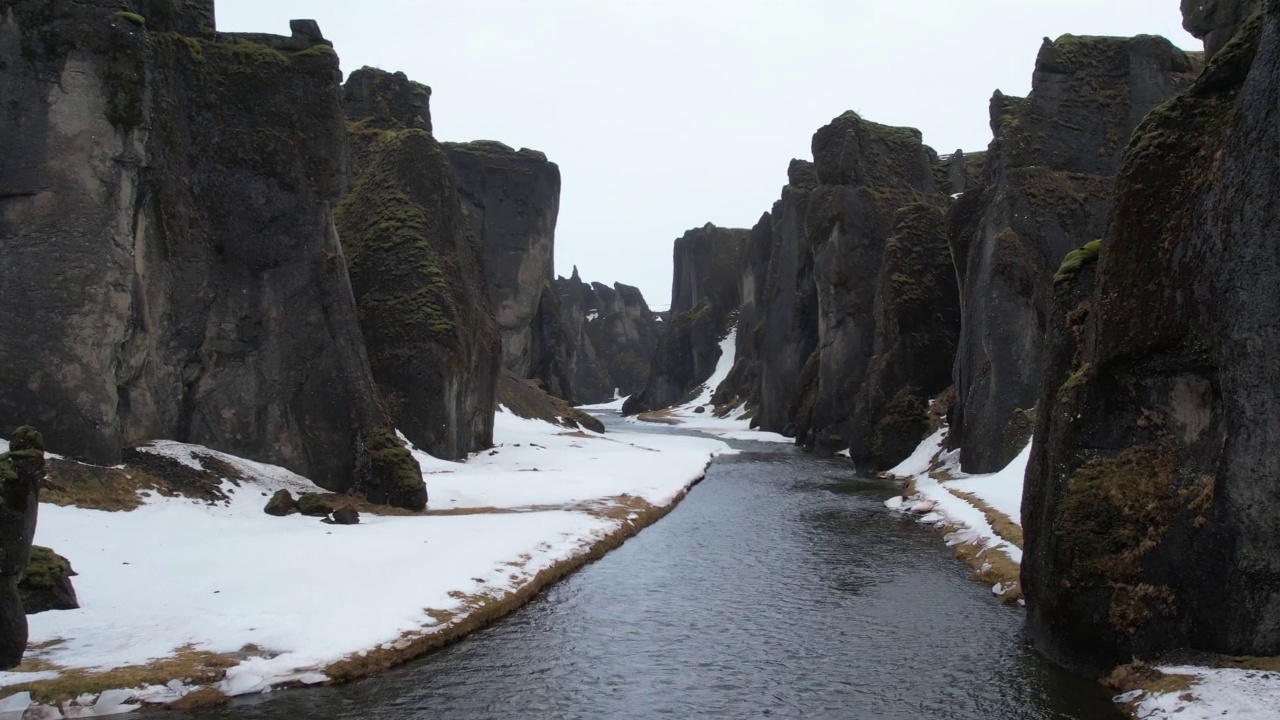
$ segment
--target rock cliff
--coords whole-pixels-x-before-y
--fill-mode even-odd
[[[952,413],[951,445],[961,448],[962,467],[970,473],[1001,470],[1028,441],[1040,377],[1044,330],[1052,295],[1052,275],[1068,251],[1102,235],[1112,204],[1112,185],[1124,143],[1144,114],[1189,84],[1199,63],[1163,39],[1144,35],[1133,39],[1067,36],[1045,43],[1038,56],[1030,96],[1018,99],[997,93],[991,103],[992,140],[981,185],[967,191],[951,210],[951,242],[961,286],[963,328],[953,374],[958,397]]]
[[[674,266],[671,313],[655,349],[649,377],[643,390],[629,397],[623,412],[631,414],[667,407],[677,403],[710,377],[720,356],[719,342],[731,329],[740,302],[738,281],[749,236],[748,230],[719,228],[709,223],[701,228],[691,230],[675,241],[673,256]]]
[[[569,344],[560,321],[559,298],[554,288],[554,237],[559,208],[560,176],[558,167],[542,153],[527,149],[516,150],[496,141],[478,141],[467,143],[444,143],[445,152],[457,176],[459,192],[483,252],[492,303],[500,329],[503,366],[522,378],[539,379],[550,394],[572,400],[572,376],[567,357]]]
[[[918,131],[875,124],[848,111],[817,132],[812,143],[817,184],[809,194],[804,228],[811,248],[817,299],[817,345],[802,374],[795,416],[797,442],[825,454],[851,447],[858,451],[867,446],[865,429],[876,425],[880,419],[860,413],[878,414],[873,401],[861,408],[853,401],[869,378],[880,332],[877,326],[878,289],[887,243],[897,230],[898,210],[917,203],[940,205],[933,173],[933,153],[923,145]],[[923,223],[903,233],[904,241],[916,242],[921,231],[934,225]],[[894,398],[898,389],[875,389]],[[863,452],[855,460],[861,463],[874,459]]]
[[[352,144],[352,183],[336,214],[371,366],[384,406],[393,421],[411,442],[438,457],[456,459],[491,446],[500,354],[498,328],[491,309],[482,256],[470,222],[462,209],[452,168],[440,144],[429,134],[428,90],[401,75],[367,68],[352,73],[345,86]]]
[[[215,33],[212,2],[15,0],[0,11],[0,226],[0,336],[10,340],[0,344],[0,435],[28,422],[41,425],[51,449],[103,465],[119,464],[123,447],[157,437],[181,440],[288,467],[335,491],[352,487],[372,457],[365,443],[387,420],[378,406],[332,211],[346,181],[346,140],[337,57],[312,22],[294,21],[292,37]]]
[[[1126,150],[1118,179],[1114,215],[1102,243],[1067,259],[1059,273],[1040,397],[1042,404],[1023,505],[1026,554],[1022,570],[1030,636],[1040,649],[1062,664],[1089,671],[1178,649],[1245,655],[1274,655],[1280,652],[1280,413],[1279,329],[1280,265],[1274,246],[1280,154],[1258,150],[1280,145],[1280,5],[1271,1],[1215,57],[1190,90],[1156,109],[1141,123]],[[1086,262],[1096,252],[1096,269]]]
[[[567,355],[572,374],[572,393],[575,401],[584,404],[598,403],[613,399],[616,390],[626,397],[642,389],[648,379],[649,365],[661,327],[637,288],[619,283],[610,287],[600,283],[584,283],[575,268],[570,278],[557,278],[556,289],[560,298],[561,318],[569,349]]]

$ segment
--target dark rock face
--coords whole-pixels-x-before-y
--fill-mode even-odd
[[[80,607],[71,579],[76,575],[69,561],[46,547],[32,546],[29,562],[18,585],[23,611],[28,615],[51,611],[72,610]]]
[[[963,326],[954,372],[957,398],[952,415],[951,441],[962,449],[962,466],[968,472],[990,472],[1003,468],[1024,446],[1029,434],[1016,421],[1037,402],[1045,324],[1050,307],[1052,274],[1068,251],[1102,235],[1112,204],[1112,186],[1123,144],[1142,117],[1151,109],[1189,84],[1197,63],[1162,38],[1144,36],[1128,39],[1063,36],[1041,48],[1029,98],[1013,98],[997,93],[990,106],[994,140],[989,151],[982,185],[966,192],[951,211],[951,242],[961,286]]]
[[[1255,11],[1261,8],[1262,0],[1182,0],[1183,27],[1192,35],[1204,41],[1206,58],[1211,59],[1237,32]]]
[[[154,438],[176,439],[287,467],[333,489],[349,488],[367,432],[384,424],[356,318],[355,307],[331,211],[345,183],[346,136],[336,56],[328,44],[315,38],[213,33],[212,3],[21,0],[7,3],[0,26],[0,158],[0,253],[7,259],[0,271],[0,337],[23,339],[0,344],[0,434],[23,422],[42,423],[51,448],[104,466],[120,463],[121,449]]]
[[[739,281],[750,233],[746,230],[721,228],[708,224],[687,232],[675,242],[673,254],[674,266],[671,315],[655,348],[650,374],[644,390],[631,396],[624,406],[624,413],[631,414],[667,407],[677,403],[711,376],[720,357],[720,341],[731,328],[740,302]]]
[[[560,299],[561,320],[569,345],[568,360],[572,373],[572,394],[575,401],[584,405],[612,400],[616,390],[626,397],[642,389],[647,381],[650,363],[661,327],[638,288],[618,283],[610,287],[600,283],[584,283],[575,268],[570,278],[557,278],[556,289]]]
[[[812,163],[793,159],[788,172],[789,181],[770,213],[772,244],[762,305],[758,341],[756,328],[751,328],[751,339],[756,341],[761,364],[759,375],[760,405],[756,418],[761,428],[793,436],[797,433],[795,420],[802,397],[804,371],[818,344],[818,304],[811,243],[805,229],[809,198],[818,181]]]
[[[1222,49],[1189,91],[1151,113],[1134,134],[1116,182],[1116,211],[1101,247],[1092,289],[1087,265],[1060,278],[1050,329],[1035,452],[1028,470],[1023,506],[1026,553],[1022,569],[1030,635],[1041,650],[1064,665],[1088,671],[1178,648],[1236,655],[1280,654],[1280,479],[1280,419],[1277,314],[1280,310],[1280,260],[1274,251],[1280,154],[1258,151],[1280,144],[1280,6],[1271,2]]]
[[[13,433],[9,451],[0,455],[0,669],[9,669],[20,664],[27,644],[28,627],[19,590],[19,581],[28,564],[37,522],[39,485],[45,474],[44,444],[41,435],[32,428],[23,426]]]
[[[343,525],[355,525],[360,523],[360,517],[358,511],[350,507],[343,507],[336,510],[332,513],[332,524]]]
[[[927,433],[928,401],[951,384],[951,368],[959,333],[959,297],[947,239],[945,219],[941,205],[920,201],[897,210],[894,235],[887,241],[876,289],[874,342],[867,373],[855,397],[849,430],[850,458],[872,471],[888,470],[909,456]]]
[[[980,184],[986,157],[986,152],[965,153],[960,149],[953,154],[939,159],[934,164],[935,183],[939,192],[949,197],[964,193]]]
[[[444,148],[458,179],[458,191],[482,249],[492,303],[501,333],[503,366],[521,377],[541,379],[549,393],[571,399],[572,376],[565,354],[569,346],[559,319],[559,300],[552,285],[554,274],[554,235],[559,209],[560,176],[558,167],[542,153],[527,149],[515,150],[497,141],[478,141],[467,143],[445,143]]]
[[[428,86],[410,80],[402,72],[390,73],[367,66],[351,73],[343,87],[348,117],[357,122],[363,119],[373,119],[378,126],[392,126],[404,129],[420,129],[430,133],[432,129],[429,105],[431,90]]]
[[[814,134],[813,151],[819,184],[809,193],[805,227],[811,249],[817,298],[818,344],[803,370],[795,415],[797,442],[823,453],[862,445],[863,437],[854,438],[854,430],[875,423],[860,418],[851,426],[856,405],[850,402],[866,380],[877,345],[877,289],[887,242],[894,235],[897,211],[908,204],[940,201],[934,183],[931,152],[922,144],[918,130],[878,125],[848,111]]]
[[[739,283],[740,302],[738,316],[734,366],[712,399],[716,406],[745,406],[749,414],[760,410],[760,381],[765,302],[770,256],[773,250],[773,217],[766,212],[751,230]]]
[[[413,96],[419,86],[400,76],[366,68],[353,74],[346,88],[351,116],[353,183],[337,212],[337,223],[350,265],[350,276],[373,374],[388,414],[409,440],[437,457],[456,459],[492,445],[492,425],[499,365],[499,336],[488,297],[483,258],[459,199],[452,169],[440,144],[424,128],[404,124],[418,117],[386,111],[382,97]],[[398,487],[385,491],[369,488],[369,498],[400,494]],[[363,108],[384,114],[356,117]],[[370,89],[379,95],[365,96]]]

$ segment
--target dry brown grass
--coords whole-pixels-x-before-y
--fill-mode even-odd
[[[145,665],[131,666],[102,671],[60,668],[46,664],[45,669],[61,669],[60,677],[7,686],[4,691],[9,694],[29,691],[37,703],[58,703],[70,700],[85,694],[97,694],[111,689],[133,688],[164,684],[176,678],[192,685],[209,685],[222,679],[227,669],[239,663],[244,658],[238,654],[215,654],[185,646],[176,650],[172,657],[157,660]]]
[[[1165,674],[1154,667],[1136,659],[1131,664],[1116,667],[1109,676],[1100,680],[1103,686],[1117,693],[1125,693],[1135,690],[1141,690],[1148,694],[1180,694],[1185,700],[1195,685],[1197,679],[1193,676]],[[1123,706],[1126,712],[1132,713],[1136,708],[1136,702]]]
[[[1003,603],[1010,604],[1020,599],[1023,595],[1020,583],[1020,567],[1004,551],[997,549],[988,549],[984,546],[970,543],[961,543],[953,546],[953,553],[973,570],[973,580],[991,586],[1001,583],[1005,590],[997,596]]]
[[[677,425],[679,421],[672,417],[674,411],[673,407],[664,409],[640,413],[637,417],[640,421],[658,424],[671,425]]]
[[[1022,549],[1024,545],[1023,535],[1021,526],[1006,515],[995,509],[974,494],[947,489],[954,495],[966,501],[983,512],[996,534],[1006,541]]]
[[[549,586],[611,551],[644,528],[658,521],[673,509],[686,494],[682,492],[671,504],[661,507],[627,496],[583,504],[577,508],[604,517],[623,519],[618,527],[598,540],[583,553],[560,562],[539,572],[518,588],[506,591],[501,595],[457,593],[456,597],[462,601],[461,607],[446,611],[429,609],[425,612],[440,624],[427,627],[417,633],[407,633],[389,647],[378,648],[363,654],[354,654],[327,667],[324,672],[336,683],[349,682],[404,663],[446,646],[505,617],[531,600]]]
[[[170,710],[183,711],[189,711],[220,706],[229,702],[229,698],[217,688],[206,687],[194,691],[167,705]]]

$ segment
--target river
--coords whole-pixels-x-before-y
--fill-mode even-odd
[[[1030,651],[1022,634],[1022,610],[1001,605],[943,545],[938,532],[887,512],[881,503],[896,491],[889,483],[852,477],[847,464],[808,456],[787,445],[735,443],[744,453],[715,460],[706,477],[669,516],[498,624],[419,661],[354,684],[241,698],[222,708],[165,717],[199,720],[287,718],[421,720],[656,718],[850,718],[990,720],[1109,719],[1122,717],[1096,684],[1061,674]]]

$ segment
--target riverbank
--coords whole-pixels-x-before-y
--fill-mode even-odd
[[[262,512],[268,496],[278,490],[317,492],[309,481],[284,470],[185,445],[161,442],[146,449],[199,468],[207,457],[234,468],[238,479],[225,481],[221,503],[150,495],[132,512],[108,512],[42,504],[36,540],[72,560],[82,609],[31,615],[30,649],[21,672],[1,673],[0,712],[21,713],[31,701],[60,703],[79,698],[67,716],[88,717],[130,711],[143,704],[191,704],[284,687],[346,681],[401,663],[455,640],[511,612],[547,586],[618,545],[667,513],[702,476],[712,457],[732,450],[712,439],[619,432],[602,434],[564,428],[499,412],[495,426],[496,447],[463,463],[443,462],[415,450],[430,491],[429,511],[419,515],[363,515],[358,526],[337,526],[302,516],[272,517]]]
[[[993,593],[1005,602],[1022,604],[1019,573],[1022,556],[1021,502],[1025,473],[1032,449],[1029,444],[1004,470],[986,475],[968,475],[959,469],[959,451],[945,451],[944,444],[947,430],[945,426],[921,443],[909,459],[884,474],[905,484],[903,494],[886,502],[888,508],[917,517],[920,522],[946,529],[945,541],[974,571],[975,579],[990,585]],[[1266,720],[1275,716],[1275,708],[1280,702],[1280,659],[1222,659],[1240,667],[1156,666],[1135,674],[1123,668],[1103,682],[1120,693],[1113,701],[1132,717],[1141,720],[1205,720],[1224,717],[1240,720]]]
[[[795,443],[794,439],[775,433],[751,429],[751,413],[742,406],[717,409],[712,400],[714,393],[729,375],[736,361],[736,325],[720,342],[720,355],[712,375],[693,392],[694,396],[686,402],[667,408],[626,417],[627,422],[637,424],[644,423],[674,426],[687,430],[711,435],[728,440],[743,440],[778,443]],[[604,411],[621,411],[623,399],[612,402],[584,409]]]

